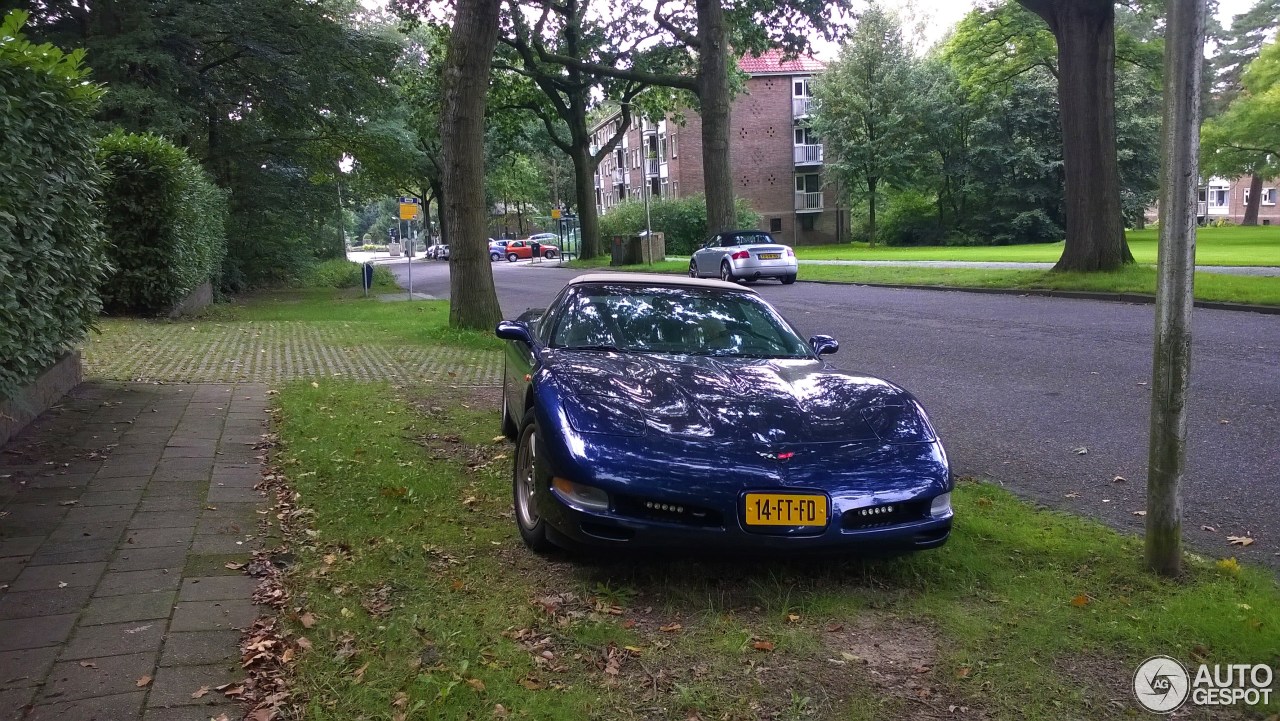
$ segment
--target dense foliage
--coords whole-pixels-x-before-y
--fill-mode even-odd
[[[216,284],[226,250],[226,195],[185,151],[157,135],[137,135],[116,131],[101,140],[99,158],[107,176],[102,216],[109,242],[107,253],[114,270],[101,289],[104,307],[113,312],[165,314],[205,281]]]
[[[670,255],[689,255],[708,238],[708,225],[705,198],[699,194],[677,198],[657,198],[649,201],[649,216],[653,231],[665,233],[666,252]],[[641,201],[630,200],[617,205],[601,217],[601,235],[606,248],[614,235],[633,235],[646,229],[645,204]],[[735,200],[736,212],[736,227],[741,228],[754,228],[759,227],[760,217],[746,200],[740,198]]]
[[[84,337],[98,315],[100,304],[96,289],[106,270],[101,251],[104,239],[97,221],[96,203],[101,198],[100,170],[95,159],[91,119],[102,91],[88,81],[80,50],[66,54],[52,46],[32,44],[21,32],[26,15],[17,12],[7,15],[0,26],[0,128],[4,153],[0,153],[0,302],[0,399],[7,398]]]

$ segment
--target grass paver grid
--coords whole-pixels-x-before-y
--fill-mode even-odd
[[[106,321],[103,334],[90,339],[84,349],[86,375],[103,379],[152,382],[224,383],[243,382],[275,384],[297,378],[340,377],[364,381],[418,382],[446,378],[450,384],[469,386],[497,385],[501,382],[499,356],[491,351],[446,345],[390,345],[366,339],[357,324],[290,321],[264,321],[176,323],[164,322]]]
[[[236,476],[261,469],[248,435],[265,433],[267,388],[262,385],[158,385],[94,380],[83,384],[0,451],[0,600],[0,721],[56,718],[60,721],[174,719],[189,715],[171,706],[192,707],[206,718],[224,712],[236,717],[236,707],[218,693],[194,700],[190,694],[203,685],[212,687],[243,675],[238,663],[238,633],[260,613],[251,598],[254,580],[247,577],[208,578],[209,572],[183,573],[201,567],[195,527],[221,518],[211,499],[229,491],[217,481],[220,470]],[[243,563],[260,543],[255,523],[243,525],[218,564],[233,560]],[[242,510],[261,507],[261,495],[238,482],[233,489]],[[180,630],[214,628],[223,633],[202,638],[198,648],[179,648],[194,639]],[[209,451],[198,458],[174,457],[169,451],[195,447]],[[122,432],[145,419],[154,432],[126,437]],[[223,441],[224,427],[235,427],[235,441]],[[206,439],[194,443],[184,429]]]

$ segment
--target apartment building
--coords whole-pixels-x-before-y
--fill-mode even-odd
[[[1248,202],[1252,177],[1245,176],[1234,180],[1213,177],[1199,192],[1199,204],[1197,214],[1202,223],[1210,223],[1222,217],[1238,224],[1243,220]],[[1280,208],[1277,204],[1278,196],[1276,179],[1263,181],[1258,217],[1258,225],[1280,225]]]
[[[735,195],[748,200],[761,217],[761,226],[783,242],[795,245],[831,243],[847,235],[848,211],[837,206],[835,193],[823,186],[823,146],[808,126],[812,108],[811,79],[825,67],[813,58],[785,59],[775,50],[758,57],[743,57],[738,66],[748,76],[744,91],[736,97],[731,108],[730,160]],[[600,163],[595,179],[597,205],[602,215],[626,199],[642,200],[646,191],[652,199],[704,193],[700,117],[693,110],[685,110],[682,125],[669,117],[654,123],[643,121],[630,128],[614,152]],[[600,122],[592,133],[597,148],[616,133],[621,117],[616,114]]]

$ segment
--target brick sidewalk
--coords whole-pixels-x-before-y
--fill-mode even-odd
[[[240,710],[213,687],[240,679],[238,631],[259,614],[251,599],[254,580],[226,567],[229,562],[243,563],[262,542],[257,536],[264,500],[254,488],[262,468],[254,448],[265,431],[267,398],[264,385],[152,385],[93,381],[80,385],[59,407],[44,415],[0,452],[0,720],[119,721],[205,721],[222,713],[239,719]],[[192,698],[204,686],[209,692]]]

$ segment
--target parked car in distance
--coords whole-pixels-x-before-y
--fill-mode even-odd
[[[538,243],[540,256],[547,259],[552,259],[558,256],[559,250],[558,246],[551,244],[549,239],[544,241],[532,239],[511,241],[504,249],[505,256],[509,262],[514,262],[521,259],[532,259],[532,247],[534,243]]]
[[[954,517],[949,498],[954,485],[947,456],[922,406],[907,391],[882,379],[833,367],[822,357],[839,349],[833,337],[818,335],[806,340],[752,289],[724,282],[642,274],[603,273],[578,276],[548,306],[497,324],[496,335],[506,340],[501,430],[516,442],[512,486],[517,528],[524,542],[535,550],[563,547],[713,549],[797,552],[822,549],[877,553],[934,548],[947,542]]]
[[[491,261],[497,261],[505,257],[505,252],[506,246],[512,242],[511,240],[497,240],[489,238],[489,252]]]
[[[689,274],[692,278],[717,277],[727,282],[743,281],[753,282],[762,278],[776,278],[784,284],[794,283],[798,274],[798,264],[793,249],[775,241],[768,232],[757,230],[735,230],[720,233],[707,240],[702,247],[694,253],[690,261]]]
[[[532,241],[536,241],[541,243],[545,243],[552,240],[552,244],[558,244],[560,239],[558,235],[554,233],[547,232],[543,233],[532,234],[527,240]]]
[[[450,246],[445,244],[442,244],[435,246],[437,249],[435,258],[438,260],[448,260],[450,256]]]

